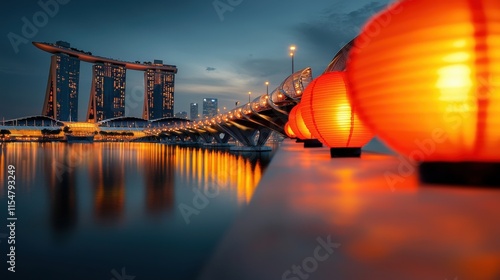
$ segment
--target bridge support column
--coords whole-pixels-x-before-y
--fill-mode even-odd
[[[210,133],[206,132],[208,133],[201,133],[200,135],[204,142],[204,144],[211,144],[213,140],[214,137]]]
[[[226,126],[219,126],[235,139],[240,142],[244,146],[234,146],[229,149],[235,151],[253,151],[260,152],[265,151],[269,151],[272,149],[270,147],[264,146],[271,134],[272,130],[268,128],[252,128],[242,129],[235,126]]]
[[[245,146],[256,146],[256,144],[254,140],[255,136],[256,136],[257,130],[248,128],[244,130],[236,127],[234,126],[220,126],[221,128],[235,139],[241,143]]]
[[[257,145],[260,146],[264,146],[270,137],[273,131],[274,130],[272,130],[268,128],[263,128],[259,129],[259,137],[257,141]]]

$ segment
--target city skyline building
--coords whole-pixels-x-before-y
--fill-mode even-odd
[[[199,107],[198,103],[190,103],[190,119],[193,120],[197,119],[198,117],[199,111]]]
[[[57,52],[51,56],[51,60],[44,104],[41,115],[50,117],[60,121],[78,120],[78,106],[79,86],[80,64],[80,60],[65,53]],[[61,41],[57,41],[55,45],[67,48],[71,47],[69,43]]]
[[[70,43],[59,41],[54,43],[33,42],[33,45],[40,49],[53,54],[51,58],[51,63],[42,115],[65,121],[78,121],[78,97],[80,66],[81,61],[92,63],[92,82],[90,96],[86,118],[87,122],[98,122],[106,119],[125,116],[126,69],[144,71],[144,102],[142,115],[144,119],[151,120],[174,116],[174,97],[176,66],[164,64],[162,60],[154,60],[154,62],[130,62],[117,60],[100,56],[94,56],[91,52],[87,52],[71,47]]]
[[[218,99],[214,98],[204,98],[203,101],[203,117],[211,117],[217,115],[218,105]]]
[[[174,74],[170,71],[159,69],[146,69],[144,76],[144,84],[145,88],[144,99],[143,119],[151,120],[174,116],[174,90],[175,78]],[[153,65],[162,67],[164,65],[162,60],[155,60]]]
[[[88,113],[87,114],[87,122],[98,122],[107,119],[125,116],[125,97],[126,75],[126,68],[122,65],[116,65],[106,62],[102,63],[97,63],[93,65],[92,85],[91,89]]]

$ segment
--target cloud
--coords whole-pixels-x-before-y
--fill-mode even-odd
[[[296,34],[300,37],[302,41],[307,42],[308,47],[315,50],[318,54],[331,57],[346,44],[358,35],[366,21],[382,9],[387,5],[387,1],[378,2],[374,1],[355,9],[347,11],[341,7],[335,6],[325,9],[323,15],[312,21],[306,22],[295,26]]]
[[[237,72],[250,78],[256,78],[260,79],[269,77],[277,74],[282,75],[288,68],[288,59],[282,59],[258,58],[258,59],[250,57],[250,58],[235,62]]]
[[[217,69],[213,67],[208,67],[207,66],[206,71],[212,72],[210,71],[214,71]]]

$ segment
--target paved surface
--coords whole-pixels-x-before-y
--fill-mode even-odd
[[[294,280],[305,279],[412,279],[425,280],[500,279],[500,189],[466,188],[418,185],[418,171],[396,156],[364,152],[361,159],[330,159],[326,148],[304,150],[300,144],[288,139],[276,154],[261,182],[248,208],[244,211],[224,238],[200,279],[290,279]],[[397,180],[386,180],[387,173]]]

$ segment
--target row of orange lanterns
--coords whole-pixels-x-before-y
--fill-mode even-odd
[[[355,40],[344,72],[326,72],[308,85],[299,104],[292,110],[285,130],[289,136],[304,139],[316,138],[332,149],[332,156],[359,156],[362,147],[375,135],[396,151],[416,161],[425,162],[500,162],[500,0],[401,0],[391,5],[368,22]]]

